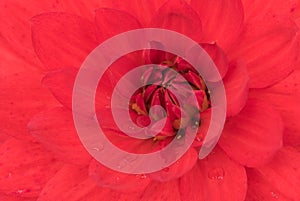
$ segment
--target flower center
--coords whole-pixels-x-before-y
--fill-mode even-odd
[[[184,60],[178,57],[173,57],[173,59],[165,60],[159,63],[159,64],[168,68],[162,71],[159,69],[152,68],[145,72],[140,80],[144,83],[154,83],[150,85],[146,85],[135,92],[130,101],[130,110],[132,119],[139,127],[147,127],[151,121],[149,116],[150,108],[157,105],[164,107],[165,111],[155,109],[151,111],[151,117],[154,122],[153,127],[159,124],[162,120],[166,120],[165,126],[161,132],[153,138],[154,141],[166,139],[168,137],[176,137],[178,139],[185,135],[185,131],[188,127],[197,128],[200,126],[200,122],[196,120],[197,115],[210,107],[210,95],[204,81],[191,65]],[[198,103],[196,103],[187,99],[183,106],[182,110],[180,109],[180,105],[175,95],[167,87],[171,87],[174,89],[182,89],[181,85],[187,84],[188,83],[192,88]],[[176,78],[178,75],[174,70],[180,74],[187,82],[183,83],[178,81]],[[181,114],[183,110],[185,114]]]

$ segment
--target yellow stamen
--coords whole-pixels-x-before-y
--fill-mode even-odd
[[[156,141],[163,140],[167,137],[165,136],[155,136],[153,139],[153,141]]]
[[[132,105],[132,110],[136,111],[138,114],[147,115],[146,112],[145,112],[135,103],[133,104]]]

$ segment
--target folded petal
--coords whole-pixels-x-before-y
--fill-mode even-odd
[[[247,188],[247,180],[246,173],[244,167],[236,163],[229,158],[221,149],[217,147],[206,159],[200,160],[196,166],[188,173],[180,179],[180,186],[181,198],[182,200],[197,201],[237,201],[244,200],[246,194]]]
[[[32,118],[28,125],[29,130],[30,134],[34,137],[49,150],[60,160],[70,163],[74,164],[83,165],[87,165],[91,158],[81,143],[79,138],[75,129],[71,111],[70,111],[65,108],[61,107],[57,107],[50,110],[44,111],[38,114]]]
[[[252,18],[248,20],[242,33],[238,40],[237,45],[230,51],[230,58],[237,59],[244,59],[247,65],[250,79],[249,83],[251,88],[261,88],[269,86],[281,80],[289,75],[295,67],[296,65],[299,47],[299,43],[297,33],[297,28],[290,18],[275,15],[269,16],[270,15],[259,18]]]
[[[183,34],[199,42],[202,35],[202,27],[200,19],[198,15],[193,8],[188,5],[184,0],[168,0],[165,4],[161,6],[154,16],[151,23],[150,22],[150,27],[155,27],[169,29]]]
[[[27,197],[37,197],[45,184],[59,169],[61,165],[39,144],[35,142],[29,142],[10,139],[3,144],[0,148],[0,191],[6,193],[7,195]]]
[[[151,182],[144,192],[140,200],[141,201],[151,201],[155,200],[174,201],[181,201],[180,194],[179,184],[179,180],[172,180],[174,181],[164,182],[159,182],[155,181]]]
[[[47,70],[52,70],[64,67],[75,67],[79,68],[86,57],[97,45],[95,31],[95,27],[93,23],[79,16],[72,14],[51,12],[38,15],[31,19],[32,40],[35,51],[41,61],[45,66]]]
[[[56,99],[66,107],[70,109],[72,108],[72,93],[76,76],[78,71],[76,68],[63,68],[56,71],[50,72],[45,75],[42,80],[42,84],[46,86],[49,89]]]
[[[99,42],[102,42],[118,34],[135,29],[137,29],[141,27],[140,23],[135,17],[128,13],[127,12],[114,9],[106,8],[101,8],[96,10],[95,20],[97,28],[97,36],[99,40]]]
[[[269,162],[277,151],[281,148],[282,144],[283,124],[280,115],[267,103],[253,99],[249,99],[244,109],[237,115],[228,119],[224,127],[219,143],[222,149],[233,159],[243,165],[250,167],[255,167],[260,166]]]
[[[101,164],[97,161],[96,160],[92,160],[89,167],[89,174],[92,179],[100,186],[102,187],[106,187],[117,191],[126,193],[131,192],[143,192],[143,191],[148,185],[150,181],[149,177],[145,175],[141,175],[127,174],[115,171]]]
[[[244,64],[240,63],[232,63],[230,67],[228,72],[223,80],[226,92],[227,110],[227,116],[232,116],[236,115],[242,110],[245,105],[248,98],[248,93],[249,89],[248,84],[249,79],[247,70]]]
[[[285,128],[285,132],[283,138],[284,145],[293,146],[300,149],[300,124],[299,126],[300,110],[299,106],[300,98],[300,70],[296,70],[285,79],[279,83],[268,88],[259,90],[252,90],[249,95],[251,97],[255,97],[261,101],[265,100],[272,104],[273,107],[279,112],[282,117]]]
[[[206,43],[202,44],[201,45],[201,46],[209,55],[218,69],[221,77],[223,78],[227,72],[228,68],[228,60],[226,55],[222,49],[215,43],[211,44]]]
[[[202,23],[203,31],[203,35],[202,42],[215,42],[219,45],[226,50],[231,47],[231,46],[239,35],[242,29],[243,21],[244,17],[243,6],[241,0],[230,0],[232,1],[224,0],[217,1],[203,0],[191,0],[191,5],[197,12],[200,17]]]
[[[173,180],[182,176],[187,172],[191,170],[197,161],[198,159],[198,154],[196,150],[192,148],[188,150],[180,159],[170,166],[159,171],[154,173],[151,173],[150,176],[151,179],[156,180],[162,182]]]
[[[247,201],[252,201],[257,200],[268,201],[272,199],[281,200],[298,200],[300,196],[299,190],[300,180],[300,172],[299,168],[300,162],[300,153],[297,151],[289,147],[285,147],[278,152],[274,158],[271,163],[257,169],[251,169],[247,171],[249,179],[249,191],[247,197]]]

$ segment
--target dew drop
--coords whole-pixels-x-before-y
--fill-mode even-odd
[[[127,166],[128,162],[125,158],[124,160],[121,161],[118,166],[118,169],[122,169]]]
[[[169,172],[170,168],[167,167],[162,170],[165,172]]]
[[[127,127],[131,130],[135,130],[135,127],[131,126]]]
[[[104,145],[100,144],[96,147],[93,147],[92,150],[98,151],[98,152],[103,150],[104,149]]]
[[[142,179],[146,179],[148,177],[144,174],[139,177]]]
[[[148,176],[144,174],[138,175],[140,174],[136,175],[136,178],[139,179],[146,179],[147,177]]]
[[[137,160],[137,156],[127,156],[124,160],[129,163],[131,163]]]
[[[208,172],[208,177],[213,180],[223,180],[225,175],[224,169],[222,168],[215,168]]]
[[[10,172],[7,174],[7,178],[11,178],[12,177],[12,173]]]
[[[120,177],[116,177],[116,180],[117,182],[120,181]]]
[[[278,194],[274,193],[276,192],[272,192],[270,193],[273,198],[278,199],[279,198]]]
[[[26,192],[30,192],[30,190],[24,189],[20,189],[18,190],[14,193],[21,194],[22,194]]]

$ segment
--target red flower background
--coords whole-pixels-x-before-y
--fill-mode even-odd
[[[299,41],[298,27],[300,22],[299,4],[298,0],[192,0],[188,2],[181,0],[135,0],[113,1],[106,0],[76,1],[63,0],[37,1],[5,1],[0,1],[1,84],[0,101],[0,200],[8,201],[31,200],[47,201],[56,200],[78,201],[89,200],[150,200],[191,201],[195,200],[224,201],[265,201],[273,200],[296,201],[300,200],[300,126],[298,122],[300,115],[300,98]],[[227,96],[227,119],[221,138],[213,152],[205,160],[197,160],[197,143],[177,162],[168,168],[150,175],[128,175],[110,170],[91,158],[80,143],[73,124],[71,108],[71,95],[74,79],[78,69],[87,55],[102,42],[115,35],[129,30],[146,27],[156,27],[174,30],[184,34],[202,44],[217,65],[222,74]],[[129,145],[136,149],[138,144],[123,139],[121,146]],[[203,115],[199,133],[207,125],[208,117]],[[107,79],[104,83],[109,88],[114,79]],[[100,95],[99,108],[106,102]],[[118,71],[111,71],[116,78]]]

